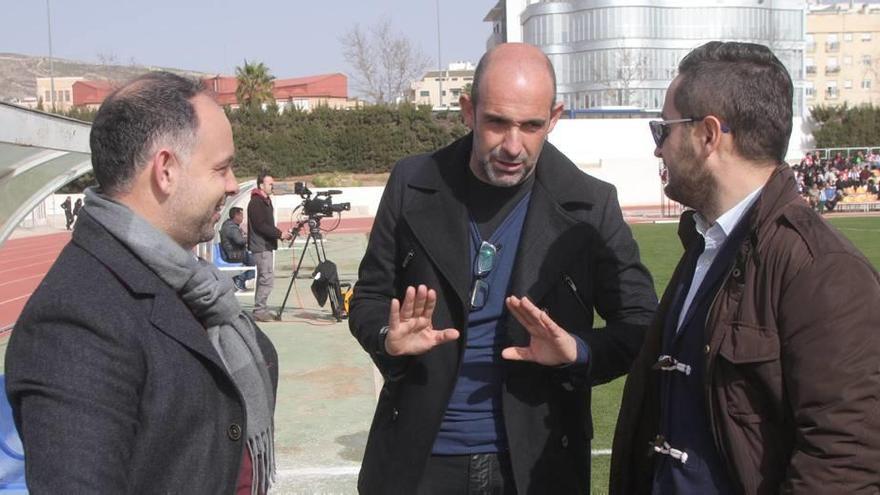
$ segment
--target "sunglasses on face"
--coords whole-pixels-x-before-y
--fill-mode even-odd
[[[661,148],[670,132],[670,126],[676,124],[690,123],[702,121],[704,119],[709,116],[703,116],[701,117],[695,117],[669,120],[649,121],[649,125],[651,133],[657,148]],[[727,124],[723,123],[721,125],[721,130],[724,134],[730,132],[730,129]]]

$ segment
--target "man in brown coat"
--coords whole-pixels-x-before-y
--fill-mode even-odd
[[[788,72],[768,48],[755,44],[711,42],[694,50],[679,64],[679,75],[668,88],[661,121],[650,123],[658,155],[669,170],[668,196],[694,209],[683,214],[678,231],[686,250],[661,301],[659,312],[627,380],[614,442],[611,471],[611,493],[645,493],[879,493],[880,484],[880,277],[868,261],[844,238],[798,197],[793,173],[783,161],[792,128],[792,85]]]

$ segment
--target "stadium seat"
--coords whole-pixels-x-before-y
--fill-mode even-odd
[[[24,453],[21,441],[14,423],[11,407],[4,392],[0,401],[0,494],[27,494],[25,479]],[[0,388],[5,389],[5,376],[0,375]]]

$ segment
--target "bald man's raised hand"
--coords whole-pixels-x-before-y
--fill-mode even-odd
[[[424,284],[417,287],[407,287],[402,305],[398,299],[392,299],[388,325],[389,329],[385,339],[385,350],[390,356],[413,355],[424,354],[435,347],[444,343],[458,339],[459,331],[452,328],[440,330],[435,330],[432,325],[432,317],[436,304],[436,292],[432,289],[428,289]]]
[[[505,301],[508,308],[513,315],[525,328],[531,337],[528,347],[507,347],[502,352],[502,357],[509,360],[528,361],[548,366],[555,366],[574,363],[577,358],[577,344],[573,336],[564,329],[556,324],[546,313],[537,307],[526,297],[520,298],[510,295]]]

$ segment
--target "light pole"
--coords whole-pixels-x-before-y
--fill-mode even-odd
[[[443,73],[442,69],[441,46],[440,21],[440,17],[439,0],[435,0],[437,25],[437,41],[438,63],[438,72],[439,90],[438,94],[439,100],[439,107],[443,108]]]
[[[47,14],[48,39],[49,49],[50,75],[50,96],[51,108],[54,113],[55,110],[55,100],[56,98],[54,80],[54,66],[52,48],[51,23],[50,4],[50,0],[46,0]]]

